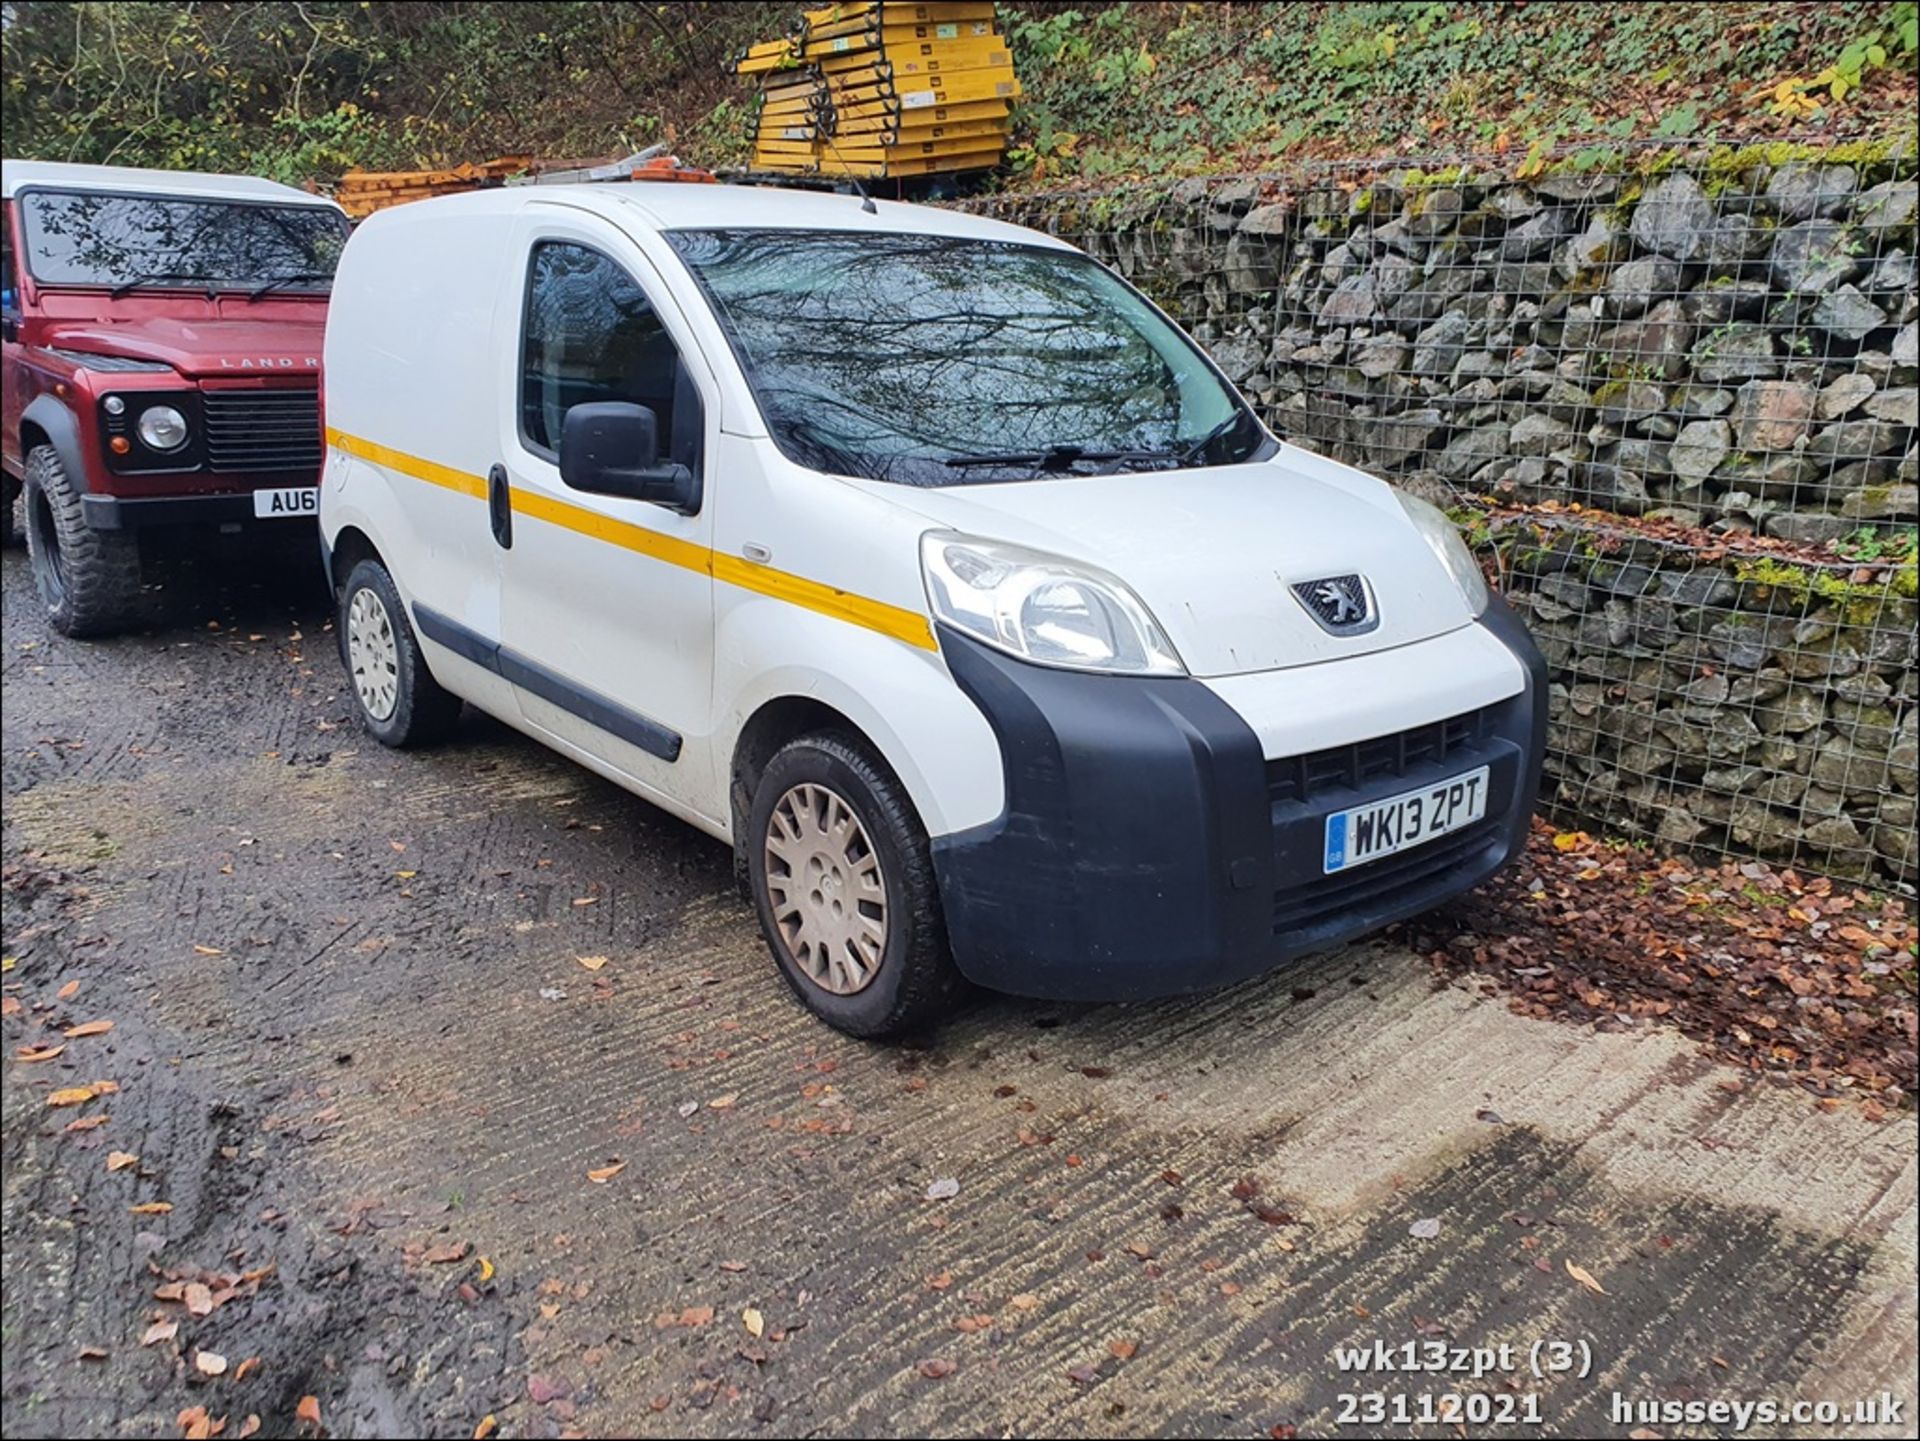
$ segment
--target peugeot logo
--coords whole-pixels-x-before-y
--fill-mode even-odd
[[[1367,633],[1376,628],[1379,620],[1371,588],[1363,575],[1347,574],[1292,585],[1293,594],[1324,630],[1334,635],[1349,636]]]

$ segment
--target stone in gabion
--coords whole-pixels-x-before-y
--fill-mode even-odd
[[[1900,230],[1915,225],[1916,210],[1920,207],[1920,184],[1912,180],[1889,180],[1861,192],[1854,203],[1852,212],[1855,222],[1872,232]]]
[[[1920,396],[1920,390],[1910,386],[1880,392],[1867,401],[1865,408],[1867,414],[1888,424],[1913,428],[1920,424],[1920,406],[1916,403]]]
[[[1715,219],[1714,205],[1694,177],[1680,172],[1660,180],[1645,193],[1635,209],[1630,229],[1634,239],[1643,249],[1683,261],[1692,259],[1705,248],[1706,234]]]
[[[1816,406],[1816,417],[1822,421],[1840,419],[1854,410],[1875,393],[1875,384],[1869,376],[1858,372],[1850,372],[1840,376],[1821,391]]]
[[[1785,451],[1791,449],[1807,432],[1817,398],[1816,390],[1805,382],[1754,380],[1741,387],[1736,396],[1733,421],[1736,439],[1743,450]]]
[[[1697,343],[1692,354],[1692,372],[1699,380],[1714,383],[1773,376],[1779,373],[1780,363],[1776,356],[1773,335],[1760,324],[1738,323],[1724,326],[1707,334]]]
[[[1830,218],[1841,213],[1858,186],[1858,175],[1849,167],[1793,163],[1781,167],[1770,179],[1765,194],[1774,211],[1785,221],[1804,221],[1818,216]]]
[[[1638,258],[1615,267],[1608,281],[1607,292],[1608,308],[1611,313],[1623,318],[1639,315],[1656,301],[1676,293],[1685,271],[1679,262],[1657,255]]]
[[[1769,256],[1769,267],[1777,285],[1790,292],[1810,294],[1831,290],[1859,275],[1864,267],[1855,252],[1852,233],[1846,226],[1830,221],[1813,220],[1782,228],[1776,235]]]
[[[1697,483],[1702,482],[1714,472],[1731,448],[1732,428],[1727,422],[1720,420],[1702,420],[1692,422],[1681,428],[1669,451],[1668,464],[1675,475]]]
[[[1820,298],[1813,308],[1810,318],[1814,326],[1841,340],[1857,344],[1872,332],[1887,323],[1888,316],[1852,285],[1844,285]]]

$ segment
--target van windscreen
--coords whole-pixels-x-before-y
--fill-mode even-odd
[[[1045,476],[1224,465],[1257,458],[1270,443],[1262,426],[1191,341],[1118,277],[1076,251],[945,236],[782,230],[680,230],[667,237],[709,297],[776,442],[789,458],[810,468],[924,487],[1016,480]]]
[[[348,234],[345,218],[330,207],[91,192],[32,189],[21,194],[23,256],[35,280],[46,286],[138,287],[326,292]]]

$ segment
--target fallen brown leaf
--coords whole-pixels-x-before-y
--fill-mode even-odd
[[[742,1323],[745,1330],[756,1339],[764,1335],[765,1325],[764,1317],[758,1309],[751,1307],[746,1307],[742,1313]]]
[[[605,1184],[625,1169],[627,1162],[621,1161],[596,1169],[590,1169],[586,1174],[590,1181],[599,1184]]]
[[[110,1118],[103,1113],[90,1116],[78,1118],[68,1123],[64,1130],[68,1132],[82,1132],[94,1129],[107,1123]]]
[[[423,1259],[429,1264],[445,1264],[461,1261],[468,1253],[471,1247],[467,1241],[443,1243],[429,1248],[423,1253]]]
[[[578,964],[588,971],[597,972],[607,965],[608,957],[601,955],[594,956],[582,956],[576,957]]]
[[[1117,1339],[1108,1342],[1108,1350],[1113,1356],[1122,1361],[1130,1360],[1137,1352],[1139,1343],[1130,1339]]]
[[[71,980],[60,987],[56,994],[57,999],[65,1001],[72,998],[80,989],[80,980]]]
[[[113,1172],[137,1165],[139,1161],[138,1155],[122,1151],[110,1151],[106,1161],[106,1168],[108,1172]]]
[[[92,1086],[81,1086],[56,1090],[49,1095],[47,1104],[51,1107],[64,1107],[82,1104],[95,1098],[97,1093]]]
[[[190,1282],[183,1289],[183,1301],[189,1313],[198,1317],[206,1316],[212,1312],[214,1305],[210,1288],[205,1283]]]
[[[1564,1263],[1567,1274],[1583,1286],[1595,1293],[1603,1295],[1607,1294],[1601,1285],[1590,1272],[1567,1259]]]
[[[144,1347],[154,1345],[171,1339],[178,1333],[179,1323],[173,1320],[164,1320],[153,1323],[142,1334],[139,1344]]]
[[[922,1377],[932,1380],[943,1379],[953,1374],[958,1368],[956,1363],[950,1359],[942,1357],[924,1359],[918,1363],[917,1370]]]
[[[243,1360],[234,1370],[233,1379],[236,1383],[244,1380],[261,1369],[263,1362],[263,1358],[257,1354]]]
[[[473,1441],[487,1441],[495,1433],[498,1424],[497,1417],[489,1412],[476,1426],[472,1434]]]
[[[95,1020],[67,1028],[63,1033],[69,1040],[103,1034],[112,1030],[115,1024],[112,1020]]]
[[[195,1353],[195,1368],[208,1377],[217,1377],[225,1374],[228,1368],[228,1362],[226,1357],[218,1353],[205,1350],[200,1350]]]
[[[302,1397],[298,1403],[296,1410],[296,1419],[316,1427],[321,1426],[321,1409],[317,1397],[309,1394]]]
[[[16,1050],[17,1059],[25,1063],[37,1063],[49,1061],[58,1057],[65,1049],[64,1043],[50,1046],[22,1046]]]
[[[172,1203],[163,1202],[150,1202],[133,1205],[128,1208],[130,1214],[141,1215],[161,1215],[170,1213],[174,1208]]]

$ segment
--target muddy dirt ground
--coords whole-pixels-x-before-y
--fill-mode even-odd
[[[9,1435],[171,1436],[225,1418],[226,1433],[315,1434],[306,1403],[329,1434],[1196,1435],[1459,1434],[1421,1410],[1456,1392],[1539,1413],[1539,1425],[1467,1427],[1475,1434],[1627,1435],[1623,1402],[1901,1399],[1905,1418],[1882,1428],[1754,1425],[1749,1433],[1910,1434],[1915,1401],[1915,1135],[1910,1111],[1878,1126],[1786,1087],[1747,1084],[1658,1023],[1614,1035],[1522,1016],[1389,943],[1360,945],[1221,995],[1147,1006],[1066,1008],[985,998],[919,1048],[870,1047],[811,1022],[778,984],[720,847],[482,717],[437,753],[393,755],[356,732],[306,552],[162,568],[151,631],[91,645],[51,638],[33,611],[24,556],[4,560],[4,1431]],[[1513,1368],[1488,1375],[1341,1373],[1334,1350],[1384,1341],[1512,1348]],[[1565,1342],[1587,1365],[1536,1377],[1533,1343]]]

